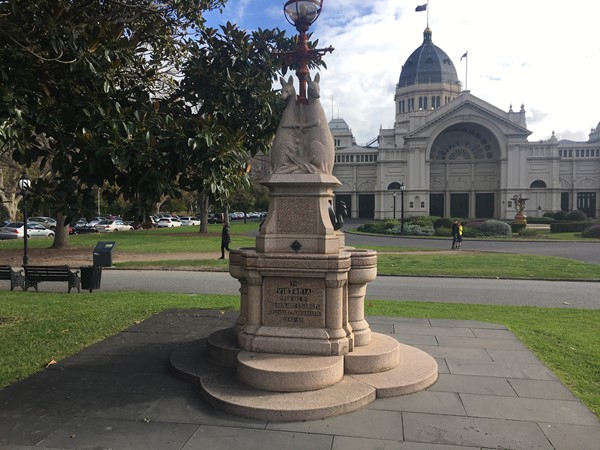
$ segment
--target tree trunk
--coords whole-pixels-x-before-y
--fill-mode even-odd
[[[50,248],[57,249],[63,249],[69,247],[68,236],[68,224],[64,225],[65,218],[63,213],[59,212],[56,217],[57,225],[56,225],[54,242]]]
[[[203,191],[200,195],[201,222],[199,232],[203,234],[208,234],[208,216],[209,200],[209,196]]]

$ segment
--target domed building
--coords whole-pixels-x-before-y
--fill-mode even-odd
[[[329,123],[336,146],[334,174],[342,184],[335,192],[337,202],[344,200],[352,217],[381,219],[400,216],[402,207],[397,197],[404,197],[404,216],[429,215],[446,217],[511,219],[516,215],[512,197],[520,194],[528,198],[525,213],[531,217],[541,216],[544,212],[580,209],[592,218],[599,215],[600,167],[600,124],[593,130],[587,142],[558,141],[554,135],[547,141],[529,142],[524,106],[504,111],[462,89],[455,66],[447,54],[433,43],[431,29],[425,28],[423,42],[408,58],[403,66],[395,92],[395,117],[393,129],[379,129],[378,139],[364,146],[356,145],[350,128],[343,119],[334,119]]]

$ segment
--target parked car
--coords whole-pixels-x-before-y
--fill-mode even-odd
[[[24,238],[24,222],[12,222],[0,229],[0,239],[20,239]],[[36,222],[28,222],[27,227],[27,234],[28,238],[37,237],[54,237],[55,233],[51,230]]]
[[[181,221],[177,219],[170,217],[161,217],[158,221],[156,226],[160,228],[173,227],[178,227],[182,225]]]
[[[53,230],[55,230],[56,226],[57,223],[55,219],[49,217],[35,216],[33,217],[29,217],[28,220],[28,225],[30,221],[31,222],[35,222],[38,223],[42,225],[46,228]]]
[[[89,226],[94,226],[98,224],[100,222],[105,220],[109,220],[109,218],[105,217],[98,216],[91,219],[88,223]]]
[[[196,217],[188,216],[184,216],[180,217],[181,226],[199,226],[201,222],[200,218]]]
[[[95,227],[100,233],[112,232],[125,231],[132,231],[134,230],[133,226],[126,224],[121,220],[118,219],[114,220],[104,220],[99,222]]]

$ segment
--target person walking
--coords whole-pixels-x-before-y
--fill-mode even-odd
[[[225,216],[223,219],[223,225],[221,237],[221,257],[218,259],[225,259],[225,250],[230,251],[229,246],[231,239],[230,226],[228,221]]]
[[[455,220],[452,224],[452,226],[451,231],[453,240],[452,241],[452,249],[455,249],[457,245],[458,241],[458,232],[459,224],[458,220]]]
[[[458,222],[458,226],[457,243],[457,249],[461,249],[463,234],[463,226],[462,222]]]

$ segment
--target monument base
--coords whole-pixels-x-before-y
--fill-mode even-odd
[[[184,380],[199,384],[202,397],[210,404],[232,414],[260,420],[280,422],[318,420],[355,411],[380,398],[409,394],[427,388],[437,380],[438,372],[437,363],[430,355],[416,348],[399,343],[390,336],[373,333],[371,343],[343,356],[325,357],[315,357],[300,355],[270,354],[246,352],[235,346],[235,334],[233,329],[227,329],[212,334],[209,338],[184,344],[172,353],[170,361],[173,371]],[[223,361],[235,362],[235,368],[228,365],[221,365]],[[345,373],[340,373],[342,359]]]

